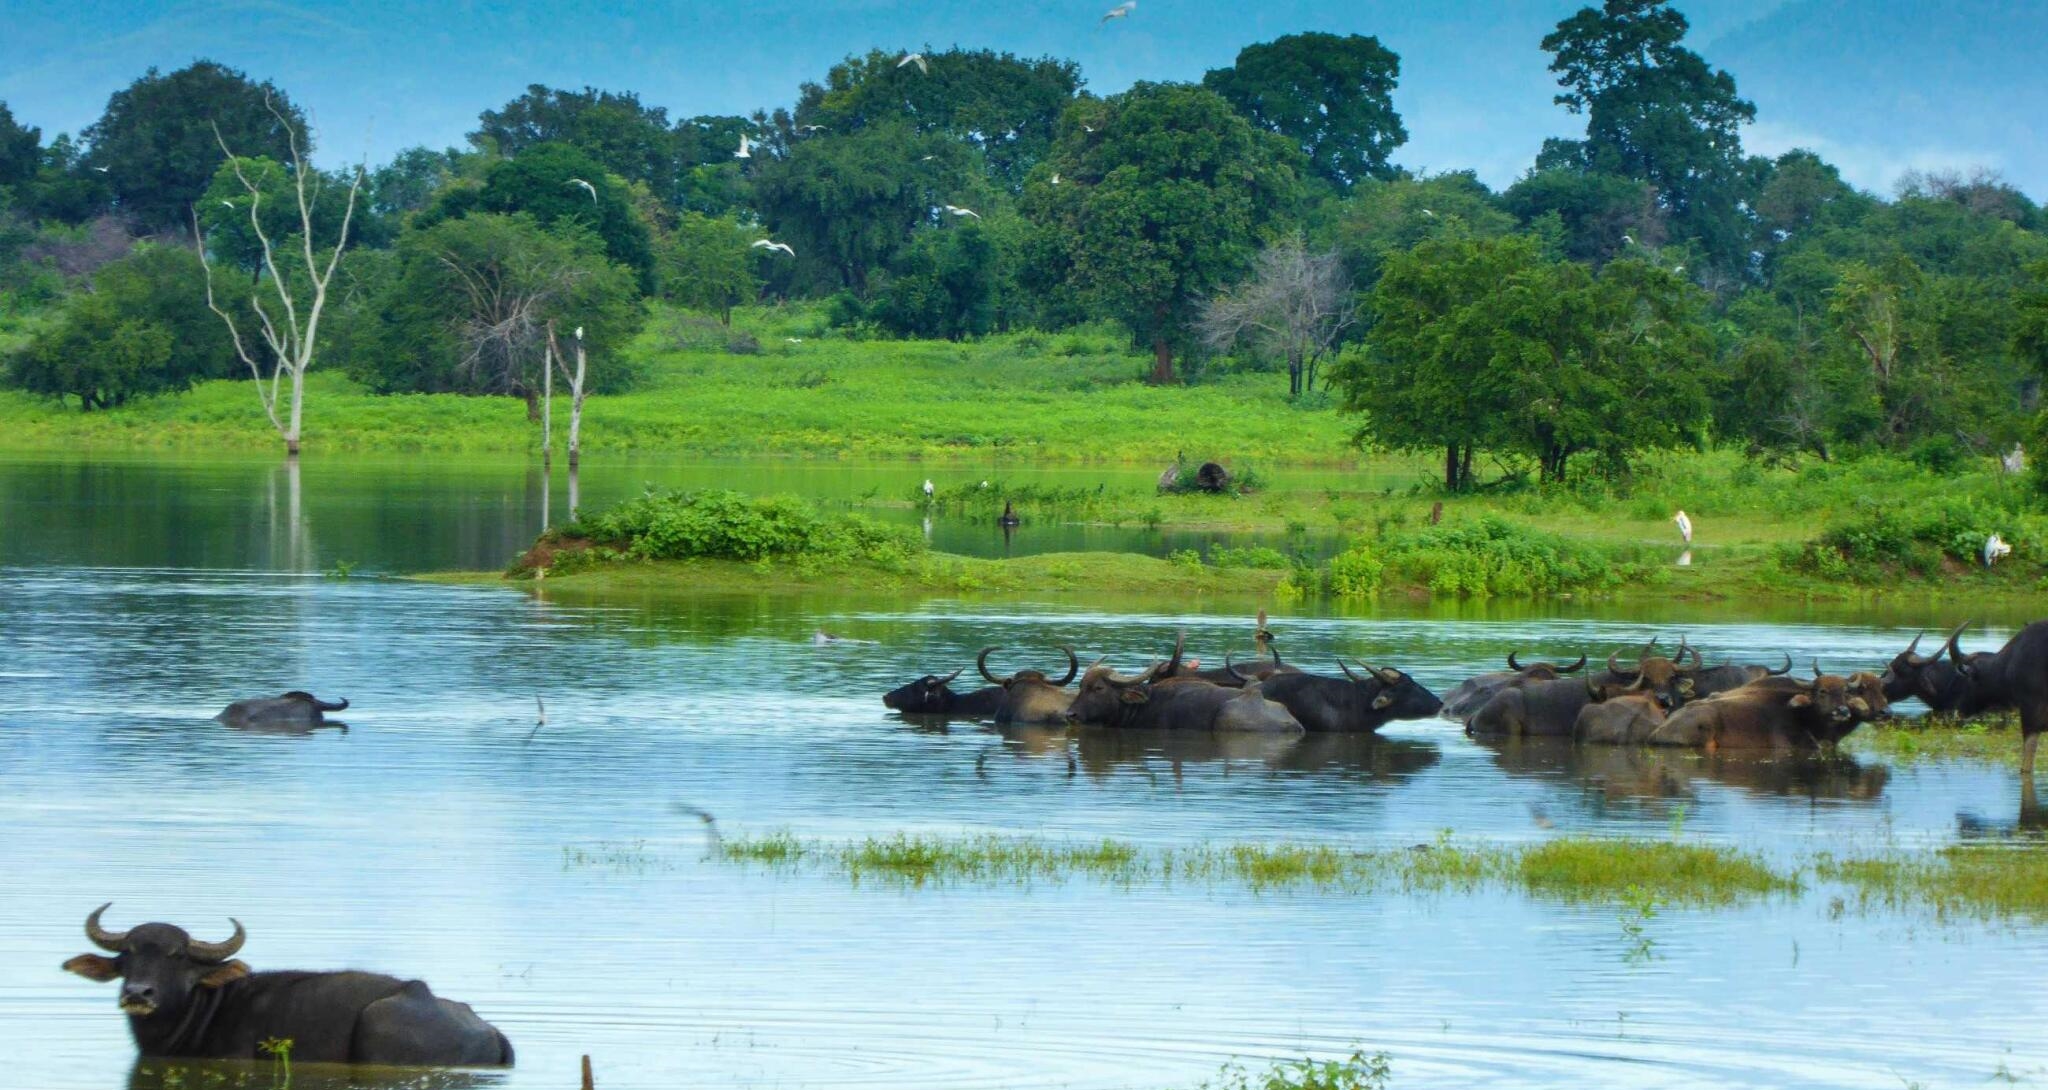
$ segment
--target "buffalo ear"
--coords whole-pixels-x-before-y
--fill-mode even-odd
[[[1812,698],[1810,694],[1802,693],[1793,696],[1788,702],[1788,705],[1792,707],[1806,707],[1812,705]]]
[[[200,987],[211,989],[219,988],[250,975],[251,971],[248,965],[238,959],[226,962],[210,970],[198,982]]]
[[[113,959],[91,954],[82,954],[65,961],[61,968],[87,979],[102,983],[114,980],[121,976],[121,971],[117,962]]]
[[[1149,692],[1145,686],[1132,686],[1122,690],[1120,698],[1123,702],[1132,704],[1145,703],[1149,701]]]

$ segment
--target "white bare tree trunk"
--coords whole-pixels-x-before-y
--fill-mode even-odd
[[[288,457],[297,458],[302,433],[305,375],[314,361],[319,323],[327,300],[328,287],[345,248],[355,206],[366,172],[359,166],[350,185],[341,229],[323,266],[314,253],[313,196],[318,183],[309,181],[313,174],[300,149],[299,133],[290,120],[266,99],[266,103],[286,130],[291,153],[294,189],[301,224],[300,252],[286,259],[303,261],[311,297],[302,311],[278,265],[276,248],[261,224],[261,189],[247,174],[216,128],[216,139],[250,198],[249,214],[252,227],[262,247],[264,268],[277,301],[266,308],[261,287],[249,296],[261,348],[251,349],[232,315],[215,301],[206,243],[195,208],[193,214],[195,244],[205,273],[207,306],[227,324],[239,358],[250,368],[264,413],[285,442]],[[288,407],[281,419],[279,406],[286,377],[290,381]]]
[[[543,439],[543,467],[551,467],[552,411],[552,381],[554,366],[555,339],[553,333],[552,323],[550,321],[544,351],[544,389],[542,409]]]

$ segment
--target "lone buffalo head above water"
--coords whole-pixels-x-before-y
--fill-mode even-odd
[[[63,963],[66,970],[96,982],[122,981],[118,1001],[143,1056],[203,1059],[257,1059],[262,1041],[292,1040],[292,1058],[300,1062],[446,1066],[511,1065],[514,1055],[507,1039],[464,1004],[436,997],[424,982],[362,972],[254,972],[236,957],[247,936],[237,920],[231,938],[208,943],[171,924],[146,923],[124,932],[105,931],[100,922],[109,905],[102,905],[86,918],[85,933],[93,943],[112,957],[83,953]]]
[[[291,691],[274,698],[258,698],[235,701],[216,716],[216,720],[230,727],[264,730],[306,730],[326,725],[324,713],[343,710],[350,706],[347,700],[323,701],[305,691]]]
[[[991,686],[968,693],[957,693],[949,687],[964,671],[964,667],[946,676],[927,675],[890,691],[883,696],[884,706],[906,715],[976,718],[996,715],[1002,707],[1006,694],[1000,686]]]

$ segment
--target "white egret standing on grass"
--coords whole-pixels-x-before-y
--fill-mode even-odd
[[[2002,456],[2002,466],[2005,473],[2015,475],[2025,472],[2026,460],[2022,442],[2016,442],[2013,450]]]
[[[1994,532],[1987,539],[1982,551],[1982,559],[1987,568],[1993,566],[1998,559],[2010,554],[2013,550],[2011,545],[2003,541],[2002,536]]]
[[[1099,25],[1104,25],[1113,20],[1128,17],[1135,9],[1137,5],[1137,0],[1127,0],[1111,9],[1102,16]]]
[[[926,479],[923,483],[922,490],[928,502],[935,497],[935,487],[932,479]]]
[[[1673,520],[1677,526],[1685,543],[1690,545],[1693,537],[1693,527],[1690,519],[1682,509],[1676,513]]]
[[[787,244],[766,239],[758,239],[750,244],[750,248],[759,249],[778,250],[792,257],[794,256],[793,248]]]
[[[895,67],[899,69],[914,62],[922,74],[928,74],[928,65],[926,59],[921,53],[910,52],[903,55]]]
[[[584,179],[571,177],[564,184],[579,186],[588,193],[594,204],[599,203],[599,195],[593,184]]]

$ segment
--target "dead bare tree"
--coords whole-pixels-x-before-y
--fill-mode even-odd
[[[559,347],[551,321],[547,330],[549,356],[570,386],[571,406],[569,430],[567,439],[568,465],[572,471],[578,467],[580,460],[580,429],[581,415],[586,393],[587,359],[583,336],[583,327],[579,326],[574,330],[575,346],[575,366],[572,373]]]
[[[263,290],[252,291],[249,298],[262,348],[253,352],[232,315],[215,300],[211,262],[195,207],[192,212],[194,241],[205,275],[207,305],[226,322],[238,356],[250,369],[266,415],[285,442],[288,458],[298,456],[302,431],[305,375],[314,361],[320,319],[327,300],[328,288],[345,248],[356,202],[367,173],[360,164],[354,172],[340,229],[323,267],[315,252],[313,212],[323,180],[305,160],[298,129],[266,96],[266,104],[285,130],[290,148],[293,186],[301,227],[297,258],[304,263],[306,299],[298,299],[277,260],[277,248],[261,223],[262,191],[215,127],[216,140],[250,199],[248,209],[251,225],[263,251],[263,268],[277,301],[266,307]],[[285,378],[289,377],[289,410],[279,416]]]
[[[1333,350],[1342,334],[1355,320],[1348,275],[1336,251],[1312,254],[1299,233],[1267,248],[1257,257],[1252,278],[1207,302],[1197,326],[1210,348],[1225,351],[1247,342],[1287,361],[1291,398],[1313,389],[1317,364]]]

